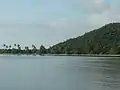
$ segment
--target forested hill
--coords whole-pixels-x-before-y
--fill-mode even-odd
[[[112,23],[108,24],[100,28],[89,32],[84,34],[85,35],[80,36],[76,38],[70,39],[66,41],[53,46],[50,49],[49,47],[49,51],[50,53],[61,54],[120,54],[120,23]]]

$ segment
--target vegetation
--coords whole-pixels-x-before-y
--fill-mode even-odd
[[[80,36],[76,38],[70,39],[66,41],[53,46],[54,47],[49,48],[51,52],[52,53],[57,54],[55,53],[60,54],[120,54],[120,23],[111,23],[109,24],[108,24],[100,28],[84,34],[85,35]]]
[[[112,23],[108,24],[100,28],[84,34],[85,35],[80,36],[76,38],[70,39],[66,41],[53,46],[47,49],[46,49],[42,44],[38,50],[35,45],[32,45],[32,49],[31,49],[27,46],[26,45],[24,49],[21,49],[21,46],[19,44],[9,45],[3,44],[3,49],[0,49],[0,54],[40,54],[38,55],[47,54],[120,54],[120,23]]]
[[[12,45],[9,45],[3,44],[3,49],[0,49],[0,54],[20,54],[18,55],[23,54],[28,54],[26,55],[33,54],[41,54],[39,55],[43,54],[47,54],[47,49],[42,45],[41,44],[40,49],[37,49],[35,45],[32,45],[32,49],[29,49],[28,45],[27,47],[26,45],[24,49],[21,49],[21,46],[18,44],[14,44],[12,48]]]

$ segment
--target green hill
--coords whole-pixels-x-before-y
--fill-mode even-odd
[[[70,39],[66,41],[53,46],[48,49],[50,53],[57,54],[120,54],[120,23],[112,23],[108,24],[100,28],[89,32],[84,34],[85,35],[80,36],[76,38]]]

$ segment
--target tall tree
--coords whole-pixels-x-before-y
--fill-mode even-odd
[[[32,45],[32,49],[33,47],[32,52],[32,53],[36,53],[37,51],[37,49],[35,45]]]
[[[25,50],[28,51],[29,49],[29,47],[27,46],[25,46]]]
[[[30,50],[28,46],[25,46],[25,53],[27,54],[31,54]]]
[[[6,49],[8,49],[8,45],[6,45]]]
[[[16,44],[13,45],[16,47]]]
[[[39,54],[46,54],[47,52],[46,48],[42,45],[40,47]]]
[[[11,49],[11,47],[13,46],[9,45],[9,49]]]
[[[17,46],[18,50],[21,50],[21,46],[18,44]]]
[[[3,44],[4,50],[6,48],[6,44]]]
[[[14,44],[14,48],[16,49],[17,44]]]

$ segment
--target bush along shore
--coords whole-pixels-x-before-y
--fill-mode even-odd
[[[120,55],[118,54],[88,54],[74,53],[76,52],[72,53],[66,53],[68,52],[63,53],[60,53],[52,51],[50,48],[46,49],[42,44],[38,50],[35,45],[32,45],[32,49],[29,49],[28,45],[27,47],[26,45],[24,49],[21,49],[21,46],[18,44],[14,44],[13,47],[10,45],[9,46],[5,44],[3,44],[3,48],[5,49],[0,49],[0,54],[3,55],[30,55],[34,56],[38,55],[45,56],[77,56],[92,57],[120,57]]]

